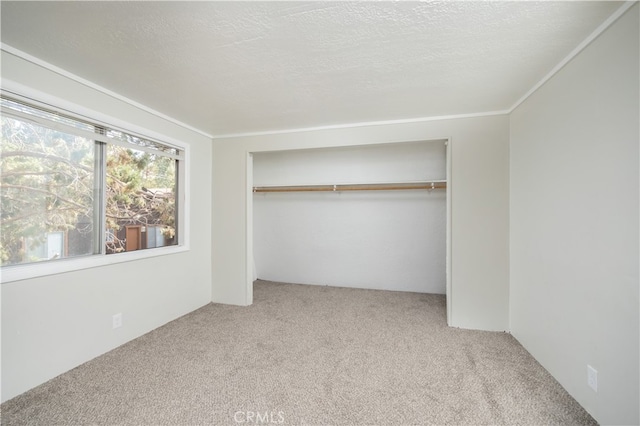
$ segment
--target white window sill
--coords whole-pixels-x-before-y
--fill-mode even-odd
[[[0,283],[4,284],[12,282],[57,274],[110,265],[166,255],[174,254],[188,251],[189,247],[185,245],[181,245],[139,250],[130,252],[105,255],[92,255],[26,264],[22,265],[13,265],[0,268]]]

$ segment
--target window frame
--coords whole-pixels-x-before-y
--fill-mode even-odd
[[[169,246],[111,254],[106,254],[103,250],[96,254],[23,264],[8,265],[0,267],[0,284],[99,267],[169,255],[189,251],[190,232],[189,228],[190,184],[190,151],[188,143],[135,124],[105,114],[83,106],[22,87],[18,90],[11,90],[3,87],[0,92],[5,97],[37,107],[60,113],[78,120],[130,134],[177,148],[183,152],[183,157],[177,160],[177,178],[178,182],[176,198],[177,220],[176,226],[177,244]],[[131,148],[136,150],[136,145],[132,144]],[[97,244],[103,244],[102,240]]]

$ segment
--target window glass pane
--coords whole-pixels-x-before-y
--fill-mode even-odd
[[[106,250],[108,254],[177,244],[176,227],[176,207],[175,196],[177,184],[176,159],[115,145],[107,145],[107,153],[106,244]]]
[[[2,136],[0,147],[0,265],[8,265],[57,259],[94,253],[95,241],[94,204],[95,142],[85,138],[54,130],[35,124],[4,116],[1,118]]]
[[[104,129],[103,132],[107,137],[131,144],[165,153],[175,155],[180,155],[180,151],[176,148],[172,147],[145,139],[115,130],[111,129]]]

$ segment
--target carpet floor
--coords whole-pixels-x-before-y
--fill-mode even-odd
[[[254,305],[245,307],[209,304],[55,378],[1,405],[2,425],[243,425],[270,424],[345,425],[498,424],[502,425],[597,424],[594,420],[509,333],[460,330],[446,326],[445,297],[437,295],[287,284],[259,281],[254,284]]]

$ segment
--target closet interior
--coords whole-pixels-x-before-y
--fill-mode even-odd
[[[447,140],[387,144],[253,153],[253,240],[254,278],[291,283],[444,294],[446,290],[447,212]]]

